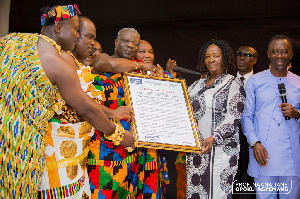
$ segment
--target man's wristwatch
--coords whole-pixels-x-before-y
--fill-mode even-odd
[[[298,120],[300,119],[300,110],[298,110],[299,117],[295,119]]]
[[[259,141],[257,141],[251,144],[251,148],[253,149],[253,147],[258,143],[262,143]]]

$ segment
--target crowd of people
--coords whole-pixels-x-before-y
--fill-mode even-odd
[[[63,6],[43,7],[41,18],[42,26],[41,34],[29,33],[12,33],[0,39],[0,90],[0,198],[110,198],[119,199],[166,198],[166,189],[170,182],[164,150],[136,147],[136,141],[130,131],[130,121],[134,119],[133,109],[126,106],[122,72],[133,72],[168,78],[179,77],[174,70],[177,64],[175,60],[168,59],[165,67],[158,64],[154,65],[154,50],[148,41],[142,40],[138,31],[133,28],[124,28],[119,31],[115,43],[115,52],[111,56],[102,52],[102,47],[96,40],[96,27],[88,17],[82,16],[76,4]],[[293,54],[291,39],[283,35],[277,35],[270,39],[268,46],[269,69],[253,75],[253,67],[257,61],[258,54],[254,47],[249,44],[242,44],[236,54],[226,41],[218,39],[209,40],[200,48],[197,69],[203,75],[187,89],[201,136],[202,148],[200,152],[179,153],[176,161],[177,177],[177,198],[201,199],[216,198],[278,198],[300,198],[300,77],[288,71]]]

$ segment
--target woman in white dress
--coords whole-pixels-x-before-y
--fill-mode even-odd
[[[244,108],[245,92],[240,81],[233,76],[236,70],[236,62],[234,54],[229,44],[222,40],[210,40],[200,48],[198,67],[206,78],[202,78],[193,83],[189,88],[189,93],[197,121],[204,147],[201,154],[195,153],[189,153],[187,156],[187,164],[186,168],[187,174],[187,198],[193,199],[204,198],[213,198],[217,199],[226,198],[231,198],[231,192],[233,180],[237,170],[239,147],[239,142],[238,125]]]

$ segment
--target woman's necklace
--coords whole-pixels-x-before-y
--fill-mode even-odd
[[[53,40],[45,35],[39,34],[38,36],[42,38],[48,42],[52,45],[53,45],[60,55],[61,55],[61,46],[59,45]]]

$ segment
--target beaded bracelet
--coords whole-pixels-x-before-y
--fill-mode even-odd
[[[139,66],[137,62],[134,61],[134,62],[136,65],[136,69],[134,70],[138,70],[138,66]]]

